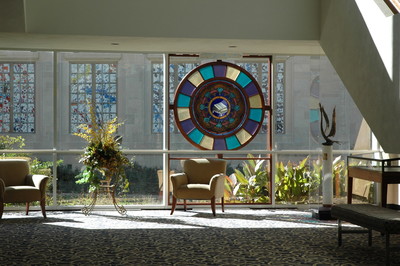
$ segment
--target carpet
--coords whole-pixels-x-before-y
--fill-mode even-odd
[[[308,211],[271,209],[235,209],[231,208],[213,218],[210,210],[195,209],[187,212],[177,211],[171,216],[168,210],[128,210],[127,216],[121,216],[115,211],[95,211],[89,216],[85,216],[80,212],[49,211],[47,219],[42,218],[40,212],[31,212],[27,217],[21,212],[5,212],[0,223],[1,246],[0,265],[384,265],[384,237],[374,231],[372,248],[367,245],[367,234],[359,234],[343,235],[343,247],[337,247],[337,226],[335,221],[321,221],[312,218],[312,213]],[[392,254],[392,265],[400,265],[400,254],[396,249]],[[391,238],[392,246],[400,246],[400,235],[395,235]],[[345,224],[345,226],[357,229],[355,225]]]

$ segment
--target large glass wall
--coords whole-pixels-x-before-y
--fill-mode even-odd
[[[217,156],[228,161],[226,184],[225,202],[228,204],[245,204],[249,203],[266,204],[272,203],[271,196],[273,195],[272,191],[270,171],[272,162],[270,152],[253,154],[253,150],[270,150],[270,143],[271,109],[270,105],[271,91],[271,57],[265,57],[252,57],[230,58],[223,61],[238,65],[252,75],[257,81],[261,88],[265,103],[266,108],[264,121],[262,123],[262,127],[258,133],[250,143],[240,149],[241,153],[226,153],[222,150],[220,154],[209,154],[199,151],[194,154],[172,154],[170,157],[170,167],[174,172],[181,171],[180,159],[199,157],[213,157]],[[173,107],[175,96],[175,92],[182,79],[195,68],[203,64],[215,61],[215,59],[208,59],[194,55],[192,56],[169,56],[169,75],[169,102]],[[171,150],[186,150],[195,151],[199,149],[195,147],[186,140],[176,127],[174,121],[173,108],[171,108],[169,121],[171,130],[169,146]]]
[[[3,156],[32,157],[32,170],[52,175],[49,190],[49,205],[82,205],[88,202],[87,185],[76,184],[76,178],[81,172],[83,165],[78,162],[87,142],[74,134],[78,129],[78,125],[87,121],[88,110],[87,100],[94,104],[100,119],[105,120],[115,117],[122,123],[117,134],[122,137],[122,148],[135,164],[126,171],[131,185],[127,192],[118,194],[119,201],[126,205],[168,206],[168,200],[164,202],[163,191],[171,191],[169,182],[163,182],[163,168],[169,168],[171,173],[181,171],[180,159],[195,157],[216,157],[215,153],[202,152],[190,144],[179,132],[175,125],[172,105],[176,88],[184,76],[197,66],[216,60],[196,56],[169,56],[169,94],[164,96],[164,63],[162,54],[54,52],[0,51],[0,101],[2,149],[9,150]],[[335,156],[335,196],[340,200],[345,194],[345,158],[352,149],[370,149],[370,134],[369,129],[326,56],[275,56],[271,57],[244,57],[225,60],[243,67],[256,79],[262,88],[267,108],[262,128],[254,139],[240,151],[225,152],[217,156],[228,160],[226,191],[227,204],[254,204],[321,203],[321,162],[320,153],[322,140],[319,129],[319,102],[324,106],[329,115],[336,106],[337,133],[334,138],[340,142],[334,145]],[[168,150],[163,150],[163,124],[168,121],[169,137]],[[163,117],[163,99],[168,96],[170,109],[169,117]],[[28,149],[33,151],[19,153],[15,149]],[[254,183],[254,175],[261,176],[258,183]],[[111,205],[106,199],[98,204]],[[164,165],[165,155],[169,163]],[[191,151],[186,153],[177,151]]]
[[[332,139],[339,142],[333,145],[334,155],[334,194],[336,202],[342,202],[346,194],[345,186],[346,169],[345,160],[350,151],[356,149],[371,150],[370,131],[363,118],[326,56],[276,56],[274,61],[275,65],[275,104],[277,113],[275,117],[274,140],[273,145],[275,150],[280,151],[291,150],[299,153],[278,153],[276,158],[275,173],[276,203],[299,202],[320,203],[322,190],[321,185],[322,161],[319,151],[325,141],[321,135],[320,124],[320,113],[319,104],[323,105],[332,124],[332,115],[334,108],[336,112],[336,134]],[[344,152],[334,152],[340,150]]]
[[[122,137],[121,145],[134,165],[125,171],[130,184],[129,189],[123,193],[117,194],[121,203],[138,205],[147,204],[153,205],[163,203],[160,194],[159,172],[163,167],[162,154],[137,154],[128,150],[162,150],[162,134],[153,133],[153,83],[153,62],[162,62],[162,55],[153,54],[85,53],[58,53],[58,62],[60,74],[60,85],[58,101],[59,111],[58,140],[57,145],[60,150],[82,149],[86,144],[85,140],[73,134],[77,125],[87,122],[88,114],[87,101],[95,102],[96,113],[100,120],[106,121],[115,117],[123,124],[118,129],[117,135]],[[64,172],[59,172],[58,180],[63,180],[64,184],[58,186],[60,199],[70,198],[69,204],[77,204],[76,200],[72,203],[72,199],[81,197],[83,191],[87,190],[87,186],[75,184],[74,175],[79,174],[83,166],[78,163],[80,154],[62,154],[63,164],[67,166]],[[107,204],[106,200],[99,204]],[[72,187],[74,191],[69,191]]]

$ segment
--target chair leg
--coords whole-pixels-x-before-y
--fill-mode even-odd
[[[186,213],[187,209],[187,203],[185,198],[184,200],[184,210]]]
[[[4,203],[2,202],[0,202],[0,220],[2,218],[4,207]]]
[[[221,201],[222,212],[224,212],[224,196],[223,198],[222,196]]]
[[[40,202],[41,209],[43,217],[46,218],[47,218],[46,214],[45,203],[45,199],[42,199]]]
[[[211,198],[211,206],[213,215],[216,216],[215,203],[215,196]]]
[[[159,201],[162,201],[163,195],[163,191],[159,191]]]
[[[26,202],[26,215],[28,215],[29,211],[29,202]]]
[[[173,196],[172,199],[172,204],[170,216],[171,215],[173,214],[176,207],[177,200],[175,196]]]

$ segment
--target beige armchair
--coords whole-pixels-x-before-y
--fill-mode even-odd
[[[29,203],[35,201],[39,201],[44,218],[46,218],[45,203],[45,191],[48,177],[44,175],[33,175],[29,174],[29,166],[28,161],[21,159],[1,159],[0,162],[0,220],[2,216],[4,208],[4,203],[26,203],[26,215],[28,215],[29,209]]]
[[[224,186],[226,171],[226,161],[219,159],[191,159],[182,161],[183,173],[179,173],[171,175],[171,179],[173,188],[173,197],[171,215],[173,214],[176,207],[177,199],[184,199],[184,209],[186,212],[186,199],[205,200],[211,200],[211,206],[214,217],[216,215],[215,210],[216,199],[221,198],[222,211],[224,211]]]

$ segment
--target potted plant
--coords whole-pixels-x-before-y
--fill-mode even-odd
[[[123,185],[124,189],[127,189],[129,185],[125,172],[125,167],[132,165],[130,161],[123,153],[120,144],[121,137],[115,135],[119,125],[120,127],[123,123],[117,123],[117,117],[106,122],[102,122],[97,119],[93,104],[89,103],[89,118],[87,123],[79,125],[80,132],[73,134],[86,140],[88,144],[85,149],[83,154],[80,159],[79,162],[84,164],[85,168],[78,177],[77,183],[82,184],[88,183],[90,187],[89,190],[92,191],[98,189],[101,183],[106,182],[109,186],[110,184],[119,185]]]

